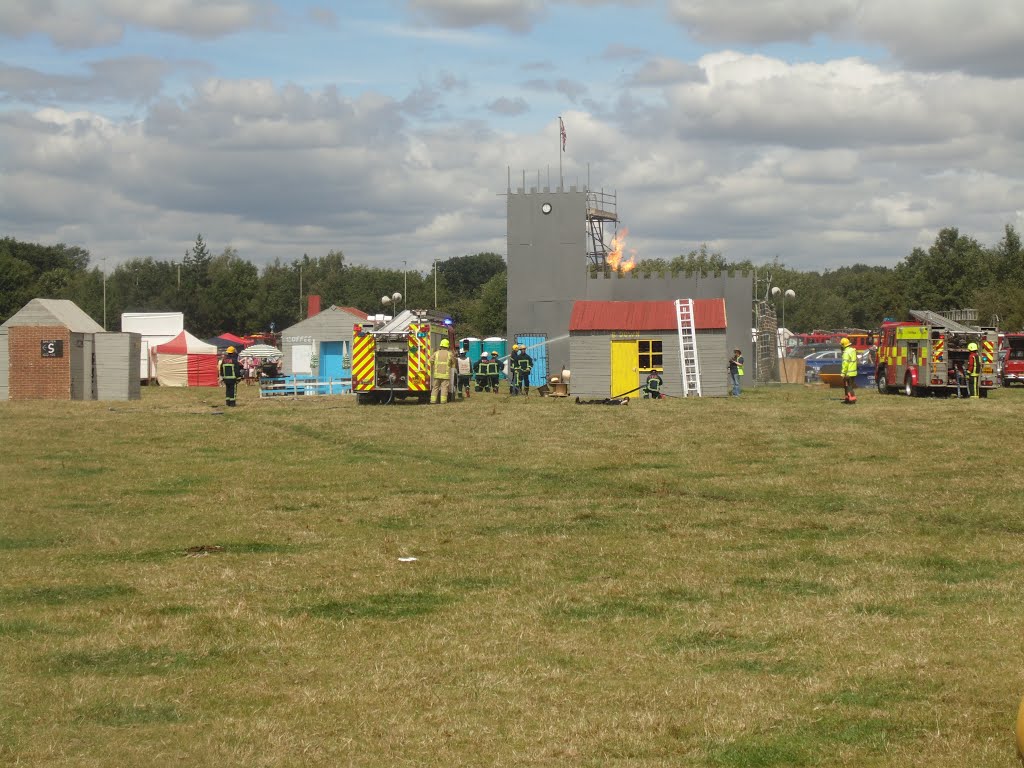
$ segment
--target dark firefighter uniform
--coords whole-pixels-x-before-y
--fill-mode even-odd
[[[969,398],[978,398],[980,395],[979,383],[980,379],[980,359],[978,353],[978,345],[974,341],[968,344],[969,354],[966,369],[969,394]]]
[[[241,367],[235,355],[234,347],[229,347],[226,354],[222,359],[219,365],[219,376],[224,383],[225,387],[226,406],[233,407],[236,405],[236,393],[237,383],[242,377],[242,372]]]
[[[501,365],[497,351],[491,353],[491,358],[488,364],[488,368],[491,391],[495,393],[499,393],[499,388]]]
[[[533,360],[522,346],[514,345],[514,350],[509,362],[510,373],[512,377],[512,383],[510,387],[510,394],[517,394],[521,391],[524,395],[529,393],[529,378],[533,365]]]
[[[643,399],[662,399],[661,388],[663,385],[663,379],[657,371],[651,370],[648,375],[643,388]]]
[[[486,353],[482,353],[480,359],[476,365],[475,370],[476,387],[475,388],[477,392],[485,391],[490,391],[490,376],[489,372],[490,364],[489,359]]]

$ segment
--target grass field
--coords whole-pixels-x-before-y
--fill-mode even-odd
[[[1024,684],[1024,519],[1020,501],[1024,391],[999,391],[979,402],[864,394],[848,408],[829,390],[793,387],[747,392],[743,398],[636,402],[627,407],[585,407],[563,400],[480,395],[446,407],[358,407],[348,398],[258,401],[255,389],[242,389],[240,407],[220,414],[221,391],[148,389],[132,403],[0,403],[0,765],[407,766],[1007,766],[1013,762],[1012,730]],[[223,547],[194,557],[188,548]]]

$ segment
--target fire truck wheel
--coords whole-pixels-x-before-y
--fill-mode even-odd
[[[884,371],[879,374],[876,380],[876,384],[877,390],[880,394],[889,394],[889,388],[886,382]]]
[[[979,397],[982,398],[987,398],[989,390],[987,389],[979,389]]]
[[[904,393],[907,397],[911,397],[915,395],[915,389],[913,386],[911,377],[909,375],[905,377],[904,384]]]

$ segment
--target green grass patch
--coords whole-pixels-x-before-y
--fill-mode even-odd
[[[708,750],[712,765],[728,768],[774,768],[778,766],[790,766],[798,768],[820,764],[815,749],[818,745],[794,734],[774,735],[759,735],[755,734],[741,737],[731,742]]]
[[[997,579],[1008,570],[1010,566],[988,559],[968,559],[964,560],[942,555],[929,555],[912,560],[909,564],[925,572],[928,578],[944,584],[956,584]]]
[[[122,676],[167,675],[205,667],[224,659],[222,654],[170,649],[165,647],[125,646],[109,650],[76,651],[53,654],[45,661],[45,669],[53,675],[89,674]]]
[[[70,605],[129,597],[136,594],[136,590],[129,585],[121,584],[77,585],[71,585],[10,588],[0,591],[0,605],[12,606],[23,605],[38,605],[49,606]]]
[[[666,610],[664,605],[656,604],[642,598],[617,597],[558,605],[551,608],[546,612],[547,618],[554,621],[615,621],[634,618],[651,618],[663,616]]]
[[[186,720],[178,706],[165,703],[154,703],[146,704],[115,702],[110,702],[81,708],[77,711],[75,719],[84,724],[95,724],[108,727],[123,727],[178,724]]]
[[[788,578],[758,577],[741,577],[734,580],[734,585],[740,588],[776,595],[791,597],[818,597],[835,595],[839,592],[834,586],[815,580]]]
[[[327,601],[310,606],[302,611],[313,617],[336,620],[359,619],[379,619],[392,620],[414,618],[433,614],[447,604],[448,600],[439,594],[431,592],[393,592],[371,595],[359,599],[344,601]]]

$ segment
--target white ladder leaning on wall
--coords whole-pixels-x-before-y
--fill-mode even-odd
[[[701,387],[698,357],[697,352],[693,305],[692,299],[678,299],[674,301],[676,313],[682,374],[683,394],[685,398],[692,395],[701,396]]]

